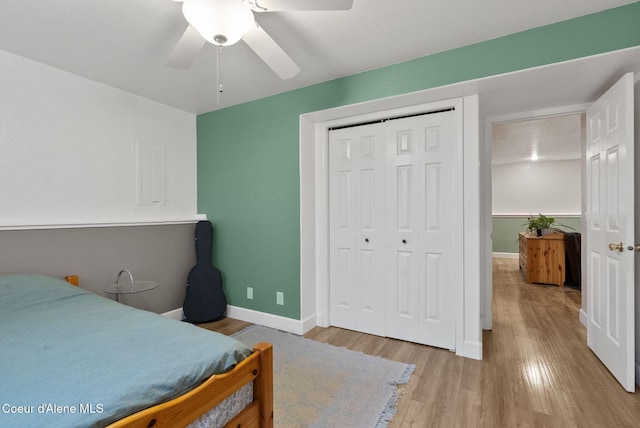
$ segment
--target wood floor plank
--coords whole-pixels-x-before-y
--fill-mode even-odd
[[[397,361],[415,364],[416,369],[409,383],[400,387],[398,393],[397,413],[389,427],[533,427],[567,427],[640,427],[640,394],[630,394],[624,390],[586,345],[586,331],[579,321],[580,291],[573,288],[524,283],[517,259],[494,259],[493,331],[483,331],[483,361],[460,358],[450,351],[336,328],[313,328],[304,337]],[[205,327],[228,335],[249,325],[240,321],[224,320]]]

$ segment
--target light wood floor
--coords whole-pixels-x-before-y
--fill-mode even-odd
[[[586,345],[586,329],[579,323],[580,292],[569,288],[524,283],[516,260],[494,258],[493,330],[483,333],[484,360],[480,361],[462,358],[449,351],[335,328],[315,328],[305,335],[311,339],[398,361],[417,364],[409,384],[400,387],[397,413],[389,427],[640,427],[640,393],[631,394],[624,391]],[[204,326],[229,335],[249,324],[236,320],[226,319]]]

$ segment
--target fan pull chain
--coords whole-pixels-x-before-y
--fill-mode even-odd
[[[220,96],[223,92],[223,86],[221,77],[220,72],[220,58],[222,54],[222,45],[218,46],[218,51],[216,57],[216,69],[217,85],[216,98],[217,104],[219,104],[220,98]]]

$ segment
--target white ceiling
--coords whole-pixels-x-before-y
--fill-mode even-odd
[[[166,66],[165,61],[186,27],[180,4],[169,0],[2,0],[0,7],[0,49],[28,58],[194,113],[201,113],[404,61],[630,3],[637,0],[493,0],[486,2],[467,0],[355,0],[352,10],[336,12],[283,12],[258,14],[255,19],[285,50],[301,68],[299,75],[283,82],[242,42],[224,49],[220,69],[225,90],[218,101],[216,96],[215,47],[207,44],[189,70],[175,70]]]
[[[582,142],[586,132],[584,114],[570,114],[494,124],[492,128],[492,153],[493,165],[502,165],[516,163],[538,161],[542,162],[581,159]]]

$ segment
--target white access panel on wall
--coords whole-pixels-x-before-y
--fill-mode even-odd
[[[331,131],[329,139],[330,214],[330,323],[336,326],[455,350],[455,282],[462,271],[461,238],[462,161],[459,149],[460,138],[456,124],[458,117],[454,109],[446,111]]]
[[[143,144],[138,141],[134,141],[136,153],[136,187],[135,191],[136,197],[136,209],[140,210],[143,207],[147,207],[152,206],[157,207],[166,204],[166,150],[164,146],[160,145]]]

